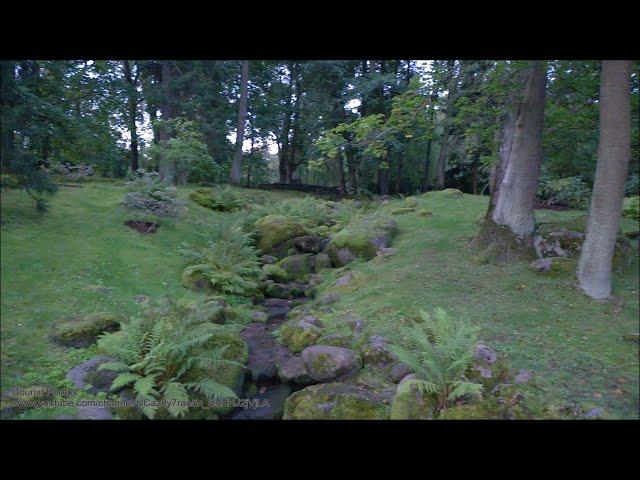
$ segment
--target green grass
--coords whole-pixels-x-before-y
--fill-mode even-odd
[[[444,199],[436,193],[420,197],[419,207],[432,210],[433,216],[423,217],[413,213],[397,216],[400,232],[392,245],[399,253],[390,258],[378,258],[352,267],[361,274],[346,286],[325,288],[321,291],[337,291],[343,296],[334,313],[321,318],[337,329],[348,330],[340,321],[346,312],[362,317],[369,332],[386,336],[399,342],[399,326],[415,318],[419,309],[431,311],[438,305],[453,315],[466,318],[481,327],[480,337],[507,357],[511,367],[527,369],[534,373],[534,381],[525,388],[542,402],[558,406],[570,404],[601,406],[610,414],[618,418],[638,418],[638,344],[620,339],[622,335],[638,331],[638,242],[634,240],[634,258],[631,267],[614,275],[614,302],[600,303],[591,300],[575,289],[575,278],[546,278],[529,270],[526,263],[490,265],[480,263],[469,242],[477,230],[477,222],[486,210],[487,198],[465,195],[463,199]],[[586,212],[536,211],[537,221],[561,221],[580,216]],[[623,229],[638,229],[637,223],[623,218]],[[385,209],[399,208],[403,202],[393,200]],[[337,278],[342,272],[332,271],[330,278]]]
[[[426,218],[415,213],[396,216],[400,231],[392,246],[398,249],[398,255],[354,264],[352,269],[361,274],[345,287],[323,286],[323,290],[340,291],[343,300],[334,305],[335,314],[322,314],[324,323],[338,330],[349,328],[339,318],[350,311],[366,320],[368,334],[380,334],[398,341],[399,326],[415,317],[419,309],[431,310],[437,306],[481,326],[481,338],[507,357],[512,367],[532,370],[535,379],[527,387],[527,393],[555,406],[576,403],[603,407],[616,418],[638,418],[638,344],[622,340],[621,335],[638,331],[638,268],[637,239],[632,267],[614,277],[615,302],[603,303],[593,302],[576,290],[571,278],[550,279],[532,273],[525,263],[486,265],[479,263],[468,244],[477,229],[476,222],[485,211],[487,198],[466,195],[461,199],[442,199],[437,193],[420,197],[418,208],[426,208],[434,213]],[[79,350],[57,347],[48,340],[50,322],[67,315],[100,311],[130,314],[141,308],[133,299],[137,295],[182,297],[186,292],[179,282],[184,263],[175,249],[181,241],[203,246],[210,228],[221,215],[243,215],[214,213],[189,201],[186,215],[172,224],[163,224],[156,234],[143,236],[123,225],[125,217],[119,206],[126,190],[117,182],[87,182],[83,188],[63,187],[51,200],[51,211],[43,215],[37,213],[25,192],[2,190],[1,264],[2,336],[2,387],[35,385],[68,386],[63,377],[74,364],[97,353],[95,347]],[[256,203],[301,196],[291,192],[242,191]],[[562,220],[580,216],[585,212],[538,211],[538,221]],[[64,412],[39,410],[28,413],[25,418],[41,418]],[[98,285],[112,288],[108,293],[98,293],[85,288]],[[178,195],[185,200],[196,187],[181,188]],[[638,229],[637,223],[624,218],[623,227],[629,230]],[[387,211],[404,205],[395,199],[383,208]],[[326,271],[328,281],[338,277],[340,271]]]

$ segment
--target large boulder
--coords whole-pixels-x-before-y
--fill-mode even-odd
[[[65,317],[54,322],[52,326],[51,336],[52,340],[60,345],[77,348],[83,348],[95,343],[98,337],[104,333],[113,332],[119,330],[122,317],[108,313],[96,313],[87,315],[78,315],[70,317]]]
[[[294,279],[301,279],[306,275],[314,273],[315,267],[315,255],[310,253],[305,254],[299,254],[286,257],[281,260],[277,264],[282,270],[286,272],[289,278]]]
[[[361,389],[354,385],[342,383],[331,383],[309,386],[289,396],[286,401],[283,420],[380,420],[389,418],[389,406],[383,402],[379,396],[369,391]]]
[[[341,249],[348,249],[352,254],[366,259],[370,259],[376,256],[376,252],[380,248],[388,247],[394,234],[396,233],[397,223],[395,220],[388,217],[371,216],[361,218],[351,223],[332,236],[327,253],[331,256],[333,263],[338,263],[334,258]]]
[[[322,252],[315,255],[315,271],[320,272],[325,269],[331,268],[332,263],[331,259],[328,254]]]
[[[363,364],[360,355],[355,351],[350,349],[332,346],[322,345],[315,345],[305,348],[302,352],[301,356],[307,370],[312,378],[319,382],[326,382],[341,378],[347,377],[356,373],[361,369]]]
[[[321,335],[322,331],[318,326],[303,320],[297,320],[295,321],[290,321],[282,325],[279,330],[279,335],[282,342],[285,345],[294,353],[300,352],[309,346],[314,344]]]
[[[293,239],[293,245],[299,252],[306,253],[312,253],[316,254],[320,252],[324,247],[327,242],[327,240],[321,237],[307,235]]]
[[[291,246],[293,239],[305,235],[306,231],[304,227],[293,220],[281,215],[268,215],[259,219],[254,223],[259,236],[257,247],[263,252],[267,252],[276,256],[283,256]]]
[[[115,362],[117,359],[102,355],[90,359],[75,366],[67,373],[66,378],[74,384],[74,385],[83,391],[87,385],[91,385],[89,392],[95,394],[102,392],[109,392],[113,381],[119,374],[108,370],[100,370],[101,365],[108,362]]]

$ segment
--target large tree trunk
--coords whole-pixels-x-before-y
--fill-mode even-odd
[[[534,213],[539,173],[542,157],[542,134],[546,81],[545,63],[541,61],[533,61],[526,73],[526,81],[521,101],[515,114],[508,114],[504,124],[500,154],[500,163],[496,168],[492,179],[491,198],[490,203],[482,230],[476,240],[482,246],[492,246],[500,259],[528,256],[533,254]]]
[[[0,171],[4,172],[9,170],[13,162],[14,146],[14,138],[13,123],[10,115],[12,112],[13,88],[14,80],[14,62],[3,60],[0,63],[0,159]]]
[[[239,185],[241,181],[242,171],[242,150],[244,139],[244,131],[246,120],[248,92],[248,81],[249,61],[243,61],[241,65],[241,87],[239,103],[239,109],[236,133],[235,151],[231,171],[231,184]]]
[[[301,183],[297,168],[302,162],[303,141],[300,134],[300,117],[302,98],[302,90],[300,74],[300,65],[296,64],[293,69],[293,75],[295,99],[293,107],[293,115],[291,125],[291,144],[289,150],[289,156],[287,159],[287,183],[292,184],[297,184]]]
[[[139,66],[137,67],[138,71],[134,77],[133,68],[129,61],[125,60],[123,64],[125,79],[129,85],[130,90],[127,99],[127,104],[128,116],[127,120],[131,139],[130,152],[130,167],[132,171],[138,170],[139,160],[138,139],[136,122],[138,101],[137,96],[137,79],[139,76]]]
[[[402,151],[399,151],[397,157],[396,173],[395,186],[395,193],[400,195],[401,191],[402,184],[403,164],[403,155],[404,155]]]
[[[605,299],[611,296],[611,276],[612,262],[619,225],[621,206],[624,193],[624,183],[627,175],[631,149],[630,80],[632,61],[602,61],[600,93],[600,132],[597,165],[585,241],[582,247],[577,273],[580,288],[589,296],[596,299]]]
[[[172,118],[172,91],[170,87],[171,75],[171,68],[170,61],[161,61],[161,80],[160,87],[163,94],[160,109],[162,122],[166,122]],[[172,183],[175,181],[176,171],[176,166],[163,155],[161,155],[159,161],[159,172],[160,176],[165,182]],[[159,142],[166,142],[170,137],[169,131],[166,125],[161,125],[158,132]]]
[[[280,148],[278,153],[279,157],[279,183],[283,184],[288,182],[288,164],[290,140],[289,138],[291,129],[291,107],[293,99],[293,63],[287,65],[289,73],[288,95],[287,106],[285,110],[285,116],[283,124],[283,131],[281,137],[281,141]]]
[[[443,123],[443,132],[439,154],[436,169],[437,176],[436,181],[436,188],[440,190],[445,189],[445,177],[447,156],[448,152],[449,140],[451,132],[451,122],[452,108],[455,97],[457,81],[454,70],[455,65],[455,61],[452,60],[448,62],[447,96],[445,116]]]

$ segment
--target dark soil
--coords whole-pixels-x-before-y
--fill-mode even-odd
[[[159,224],[153,222],[134,220],[129,220],[125,222],[124,221],[124,225],[131,228],[136,230],[141,234],[150,234],[156,232],[160,226]]]

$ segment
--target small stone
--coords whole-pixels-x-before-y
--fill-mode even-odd
[[[277,263],[278,259],[276,257],[269,255],[262,255],[264,256],[260,257],[260,262],[264,264],[273,264]]]
[[[392,368],[390,374],[391,378],[394,383],[398,383],[411,374],[411,369],[406,364],[402,363],[396,363]]]
[[[328,241],[328,240],[321,237],[311,236],[303,236],[294,239],[293,242],[294,247],[299,251],[305,253],[319,253],[324,247]]]
[[[93,387],[88,391],[93,394],[101,392],[109,392],[113,381],[119,374],[115,372],[106,370],[99,370],[100,365],[104,363],[117,361],[116,359],[103,355],[94,357],[73,367],[66,375],[67,379],[80,389],[84,389],[89,383]]]
[[[284,382],[289,382],[301,385],[308,385],[314,383],[307,370],[301,357],[298,355],[283,359],[278,365],[278,377]]]
[[[481,343],[479,343],[476,348],[475,353],[475,358],[486,362],[490,364],[494,363],[497,359],[497,354],[487,346]]]
[[[358,275],[354,272],[349,272],[335,281],[335,285],[338,286],[342,286],[347,284],[353,280]]]
[[[265,312],[259,311],[254,311],[252,312],[251,313],[252,320],[253,322],[262,323],[266,323],[268,316]]]
[[[137,303],[145,304],[149,303],[150,299],[150,297],[146,295],[137,295],[132,299]]]
[[[393,256],[397,254],[397,249],[393,248],[388,248],[382,247],[377,250],[376,255],[379,256],[384,257]]]
[[[514,383],[516,384],[520,384],[528,382],[532,377],[532,373],[526,370],[520,370],[518,374],[515,376]]]
[[[543,258],[535,261],[530,264],[530,267],[534,270],[538,272],[543,272],[547,271],[551,268],[552,264],[552,260],[548,258]]]
[[[338,302],[341,298],[340,294],[336,292],[330,292],[325,294],[318,300],[319,304],[324,305],[326,305]]]

